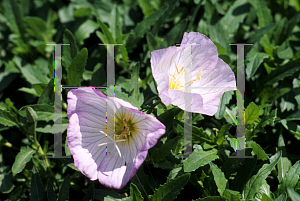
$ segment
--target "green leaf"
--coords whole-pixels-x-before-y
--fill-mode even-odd
[[[21,150],[17,155],[15,159],[15,161],[12,167],[12,170],[13,174],[17,174],[21,172],[29,161],[30,161],[32,157],[32,156],[37,152],[29,147],[21,147]]]
[[[54,78],[54,55],[52,52],[50,58],[49,56],[49,60],[48,63],[49,61],[48,66],[49,76],[50,78]]]
[[[68,86],[80,86],[80,84],[82,80],[82,76],[85,69],[86,61],[87,63],[88,52],[87,48],[83,48],[79,53],[73,60],[68,70],[67,79]]]
[[[254,34],[250,36],[247,42],[248,43],[254,43],[260,40],[261,36],[262,37],[276,26],[276,23],[273,23],[256,30]]]
[[[260,186],[264,183],[265,180],[272,170],[279,160],[279,159],[281,156],[281,152],[282,151],[278,152],[270,158],[270,164],[265,164],[261,167],[256,175],[252,176],[250,180],[247,182],[242,194],[244,199],[247,201],[254,198],[255,194],[259,191]]]
[[[277,178],[278,178],[279,183],[281,183],[286,174],[292,165],[291,161],[288,159],[286,151],[285,146],[284,140],[282,135],[280,135],[278,141],[278,150],[281,150],[282,152],[282,156],[279,160],[278,165],[277,163],[278,174]]]
[[[249,52],[246,57],[249,62],[247,65],[246,69],[247,79],[250,79],[255,73],[261,64],[264,60],[264,59],[269,58],[269,55],[266,54],[261,52]]]
[[[10,174],[4,174],[6,173],[2,174],[1,172],[2,177],[0,181],[0,192],[5,193],[10,193],[13,189],[15,186],[12,182],[13,176]]]
[[[286,201],[286,193],[285,192],[283,193],[274,200],[276,201]]]
[[[55,79],[51,78],[48,84],[42,93],[38,100],[37,104],[45,104],[54,105],[54,80]]]
[[[84,40],[88,38],[89,38],[90,34],[92,33],[99,28],[99,25],[97,23],[90,19],[88,19],[77,28],[74,34],[75,38],[76,38],[80,45],[83,45]]]
[[[129,64],[128,52],[127,51],[125,44],[123,43],[122,34],[120,29],[118,25],[116,31],[116,40],[118,44],[124,44],[119,46],[120,48],[121,53],[123,60],[124,63],[126,68],[128,68]]]
[[[30,193],[31,193],[30,197],[30,201],[43,201],[45,192],[44,191],[43,183],[42,182],[38,171],[36,167],[34,165],[32,172],[33,172],[31,180],[31,186]]]
[[[225,191],[228,180],[226,179],[224,174],[218,166],[213,163],[209,162],[209,164],[213,174],[214,180],[218,188],[218,192],[219,192],[222,197],[224,192]]]
[[[27,29],[27,32],[34,37],[40,41],[47,43],[51,41],[52,34],[48,29],[46,22],[42,19],[38,17],[34,17],[28,16],[25,19],[25,20],[27,24],[30,29]]]
[[[264,81],[262,84],[262,86],[271,85],[278,81],[283,79],[289,76],[295,75],[296,72],[300,70],[300,57],[299,59],[292,61],[288,63],[283,66],[277,67],[276,70],[269,75],[265,77]]]
[[[247,144],[249,144],[251,148],[252,148],[254,153],[257,157],[258,160],[266,160],[270,158],[266,155],[266,154],[264,150],[262,149],[260,145],[253,141],[251,142],[248,141]]]
[[[90,16],[92,12],[91,8],[87,7],[81,7],[77,9],[74,13],[74,17],[81,18],[85,17],[89,17]]]
[[[94,197],[95,189],[94,185],[90,185],[88,188],[82,201],[94,201]]]
[[[11,127],[12,126],[18,126],[18,125],[17,121],[12,113],[8,111],[2,110],[0,108],[0,124],[2,124],[2,125]]]
[[[31,107],[36,113],[38,117],[38,121],[47,121],[47,122],[51,120],[54,121],[54,106],[51,106],[47,104],[37,104],[35,105],[30,105],[24,106],[21,108],[20,108],[19,112],[21,116],[26,117],[26,109],[27,107]]]
[[[226,108],[226,104],[228,104],[231,99],[234,92],[232,91],[228,91],[223,94],[221,99],[220,102],[218,109],[218,111],[214,114],[216,115],[214,115],[216,119],[220,119],[224,116]]]
[[[223,18],[220,20],[220,24],[223,25],[224,33],[225,36],[228,37],[236,31],[240,25],[240,23],[242,23],[247,15],[250,9],[250,7],[246,0],[236,0],[238,1],[234,1],[234,2],[230,7]],[[238,9],[238,13],[237,11]]]
[[[165,40],[161,43],[160,48],[165,48],[175,44],[176,43],[181,43],[181,40],[184,33],[185,29],[187,25],[187,19],[183,19],[185,20],[182,20],[178,23],[165,35],[164,39]]]
[[[165,158],[170,152],[176,143],[178,141],[179,137],[176,137],[168,141],[160,147],[157,149],[155,149],[151,156],[151,159],[155,162],[157,162]]]
[[[111,32],[109,30],[107,26],[98,18],[97,17],[97,21],[101,29],[103,34],[104,34],[104,38],[102,37],[99,38],[102,40],[103,44],[116,44],[116,43]]]
[[[131,90],[133,90],[133,95],[132,93],[133,98],[136,98],[134,99],[139,100],[139,96],[141,95],[139,88],[140,88],[139,85],[139,77],[140,71],[139,73],[140,67],[140,63],[138,62],[135,66],[132,72],[131,77]]]
[[[300,19],[300,12],[298,12],[288,21],[287,36],[288,38],[291,34],[294,28],[298,23]]]
[[[49,178],[47,181],[47,195],[48,201],[56,201],[57,199],[56,195],[53,189],[53,184],[51,180]]]
[[[237,191],[235,191],[227,189],[224,191],[224,197],[226,197],[228,201],[240,201],[240,197],[241,197],[240,193]]]
[[[216,42],[212,42],[216,45],[219,56],[221,54],[225,54],[226,53],[226,49],[222,47],[219,43]]]
[[[259,116],[259,110],[257,106],[254,102],[251,102],[248,106],[246,110],[245,111],[245,125],[251,124],[255,122]]]
[[[66,28],[63,37],[63,43],[66,44],[71,44],[69,45],[64,45],[62,46],[63,50],[63,57],[64,55],[63,63],[64,63],[67,71],[71,64],[73,59],[77,56],[78,52],[77,43],[76,45],[76,40],[71,31],[67,29]]]
[[[145,0],[139,0],[137,1],[139,6],[141,7],[142,11],[145,16],[146,17],[147,17],[155,11],[154,7],[151,5],[151,1]]]
[[[199,168],[219,158],[218,154],[217,156],[218,151],[217,149],[213,149],[211,150],[205,151],[202,149],[195,149],[191,155],[189,157],[184,164],[184,171],[187,172],[191,172]]]
[[[300,161],[297,161],[289,170],[285,175],[283,179],[282,180],[281,184],[279,185],[277,190],[276,193],[279,194],[283,193],[285,189],[290,188],[294,188],[296,185],[299,179],[300,173]]]
[[[69,193],[70,181],[70,177],[68,174],[67,176],[64,180],[59,191],[58,201],[64,201],[69,200]]]
[[[297,193],[291,188],[287,188],[287,192],[289,196],[292,201],[299,201],[300,199],[300,195]]]
[[[133,201],[142,201],[144,200],[141,194],[141,193],[137,187],[137,186],[132,183],[131,182],[130,189],[130,197],[132,200]]]
[[[216,144],[220,146],[223,142],[225,138],[225,135],[229,129],[230,129],[232,125],[228,124],[226,124],[222,126],[220,132],[219,132],[217,137],[216,140]]]
[[[190,177],[190,173],[188,173],[181,176],[162,185],[157,189],[155,190],[154,194],[151,198],[151,201],[162,201],[175,200],[177,196],[186,184],[188,181]]]

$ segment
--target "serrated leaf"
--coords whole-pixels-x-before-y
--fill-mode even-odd
[[[87,48],[83,48],[73,60],[69,67],[67,75],[67,82],[68,86],[80,86],[80,84],[82,80],[82,76],[85,69],[86,61],[87,63],[88,52]]]
[[[137,187],[137,186],[132,183],[131,182],[130,189],[130,197],[132,201],[142,201],[144,200],[141,194],[141,193]]]
[[[190,177],[190,173],[188,173],[181,176],[162,185],[155,191],[153,196],[151,197],[151,201],[162,201],[175,200],[177,196],[186,184],[188,181]]]
[[[176,137],[166,142],[165,144],[161,145],[161,147],[157,149],[155,149],[151,156],[151,159],[155,162],[157,162],[165,158],[170,152],[176,143],[174,142],[177,142],[179,138],[180,137]]]
[[[208,151],[204,151],[203,149],[195,149],[191,155],[189,157],[184,164],[184,171],[187,172],[191,172],[215,160],[219,158],[218,154],[217,156],[218,151],[217,149],[213,149]]]
[[[34,167],[32,171],[33,172],[31,180],[31,186],[30,193],[31,193],[30,197],[30,201],[43,201],[45,192],[44,191],[43,183],[42,182],[38,171],[36,167]]]
[[[257,119],[259,116],[259,110],[257,106],[254,102],[251,102],[248,106],[245,111],[245,125],[254,123]]]
[[[224,174],[218,166],[213,163],[210,162],[209,164],[213,174],[214,180],[217,186],[218,190],[218,192],[219,192],[222,197],[223,195],[223,194],[226,188],[227,182],[228,182],[227,179],[226,179]]]
[[[247,201],[253,199],[255,195],[259,190],[260,187],[263,183],[274,167],[277,163],[279,159],[281,156],[281,152],[282,151],[278,152],[270,158],[270,164],[265,164],[261,167],[256,175],[252,176],[250,180],[247,182],[242,194],[244,199]]]
[[[11,112],[3,110],[0,109],[0,124],[2,124],[2,125],[11,127],[12,126],[18,126],[17,121],[16,123],[16,119],[15,119],[13,114],[11,114]]]
[[[53,185],[51,180],[49,178],[47,181],[47,195],[48,201],[56,201],[57,199],[56,195],[53,189]]]
[[[58,201],[64,201],[69,200],[69,193],[70,181],[70,177],[68,174],[67,176],[64,180],[59,191]]]
[[[17,155],[15,159],[15,161],[12,167],[12,170],[13,174],[17,174],[21,172],[24,168],[26,164],[30,161],[32,157],[35,153],[36,151],[32,149],[29,147],[21,147],[21,150]]]

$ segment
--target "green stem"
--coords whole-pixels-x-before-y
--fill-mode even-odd
[[[152,110],[159,104],[162,103],[160,99],[159,101],[158,101],[152,105],[150,109],[148,110],[147,114],[151,114]]]

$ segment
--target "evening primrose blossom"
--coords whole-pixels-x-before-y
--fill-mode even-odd
[[[224,92],[234,90],[236,90],[236,83],[234,74],[231,69],[222,59],[218,58],[217,48],[211,40],[201,33],[194,32],[184,33],[184,35],[180,47],[173,46],[151,52],[151,65],[153,77],[157,83],[157,88],[162,102],[166,105],[172,104],[188,112],[200,113],[212,116],[217,112],[220,100]],[[185,100],[185,93],[191,93],[191,106],[186,109]],[[185,72],[190,71],[190,80],[185,80]],[[189,87],[190,91],[184,90]]]
[[[67,114],[69,119],[69,123],[67,131],[67,140],[70,151],[74,159],[74,165],[85,175],[92,180],[98,179],[100,183],[108,187],[119,189],[123,188],[134,175],[145,159],[148,153],[148,149],[154,146],[159,138],[165,133],[165,126],[154,117],[148,114],[143,113],[129,103],[117,98],[113,100],[94,88],[89,87],[87,88],[79,88],[75,90],[71,90],[68,94],[68,101]],[[106,116],[108,109],[115,111],[114,115],[110,117]]]

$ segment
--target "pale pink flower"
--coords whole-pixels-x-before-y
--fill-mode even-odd
[[[111,98],[103,94],[99,91],[93,88],[80,88],[76,90],[71,90],[68,94],[68,104],[67,111],[69,122],[67,133],[67,142],[74,159],[74,164],[81,172],[92,180],[98,179],[100,183],[108,187],[119,189],[123,188],[134,175],[145,159],[149,149],[155,145],[157,141],[165,132],[165,126],[154,117],[148,114],[143,113],[129,103],[117,98],[113,102]],[[107,110],[115,108],[115,116],[105,118]]]
[[[212,116],[217,112],[220,100],[224,92],[234,90],[236,90],[236,83],[234,74],[231,69],[222,59],[218,58],[217,48],[211,40],[201,33],[194,32],[184,33],[184,35],[180,47],[173,46],[151,52],[151,65],[153,76],[157,84],[157,88],[162,102],[166,105],[172,104],[188,112],[200,113]],[[186,109],[184,100],[185,92],[184,92],[187,87],[191,87],[191,105],[190,110]],[[185,73],[187,69],[191,71],[191,80],[185,82]]]

